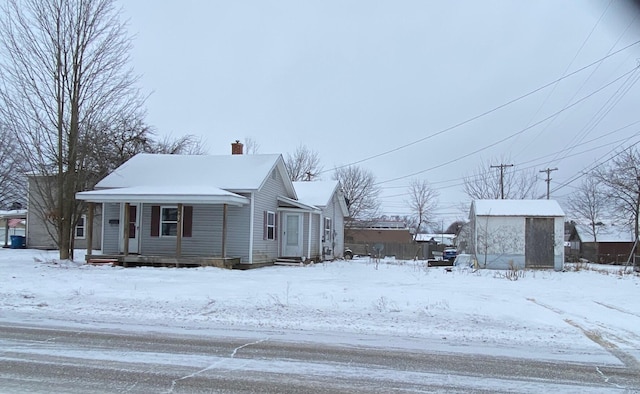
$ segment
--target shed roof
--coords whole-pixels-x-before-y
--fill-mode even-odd
[[[533,217],[537,216],[552,217],[565,217],[564,212],[556,200],[474,200],[472,203],[472,211],[477,216],[514,216]]]

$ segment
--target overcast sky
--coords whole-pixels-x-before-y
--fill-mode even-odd
[[[640,38],[640,12],[621,1],[234,1],[172,1],[140,0],[122,2],[124,18],[129,19],[129,32],[136,35],[132,55],[134,71],[141,75],[141,88],[149,94],[148,121],[162,135],[193,134],[204,138],[210,154],[229,154],[231,142],[249,137],[259,143],[259,153],[293,153],[301,143],[318,152],[325,170],[322,179],[331,179],[334,167],[354,163],[373,172],[383,188],[382,203],[386,214],[408,214],[406,190],[411,178],[426,179],[440,194],[440,214],[445,222],[465,216],[459,207],[468,200],[462,189],[462,178],[477,170],[482,161],[498,164],[503,157],[515,166],[508,171],[552,169],[552,191],[618,149],[640,142],[640,104],[640,72],[635,72],[640,56]],[[561,201],[579,185],[579,180],[551,194]],[[540,172],[539,195],[547,190]],[[605,57],[603,61],[578,71]]]

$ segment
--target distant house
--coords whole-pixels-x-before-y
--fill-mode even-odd
[[[0,240],[3,240],[3,247],[9,247],[10,243],[10,236],[13,235],[25,236],[26,220],[27,211],[23,209],[18,209],[16,210],[0,210]]]
[[[413,235],[404,222],[396,220],[373,220],[371,221],[357,221],[350,224],[345,230],[345,239],[347,244],[355,254],[366,255],[378,255],[395,256],[400,259],[405,259],[414,258],[419,248],[415,244],[413,240]]]
[[[56,241],[57,231],[53,223],[54,207],[49,206],[54,198],[42,196],[46,193],[55,193],[55,182],[52,176],[29,174],[27,183],[28,187],[26,218],[26,247],[34,249],[58,249]],[[74,248],[85,249],[89,246],[87,242],[91,240],[91,249],[101,249],[101,206],[95,205],[91,215],[86,211],[79,216],[76,224],[73,228],[73,235]],[[89,217],[93,218],[93,225],[89,226],[87,222]],[[87,231],[90,226],[93,230],[93,235],[89,236]]]
[[[102,253],[126,261],[146,261],[165,258],[202,263],[226,262],[248,264],[272,262],[279,258],[316,259],[342,257],[343,222],[345,213],[340,201],[341,188],[336,183],[317,185],[327,200],[317,201],[314,196],[305,195],[304,185],[300,187],[300,192],[307,200],[298,199],[298,194],[286,171],[282,155],[242,155],[242,144],[232,143],[232,155],[178,155],[138,154],[100,181],[93,190],[77,193],[77,198],[89,202],[102,204]]]
[[[524,268],[553,268],[557,270],[563,270],[564,254],[564,213],[558,203],[553,200],[476,200],[471,203],[470,218],[470,240],[471,249],[481,267],[497,269],[507,269],[511,267]]]
[[[598,225],[595,236],[592,231],[588,226],[576,223],[574,235],[568,240],[579,248],[579,256],[593,262],[604,263],[625,263],[629,258],[635,242],[635,238],[633,230],[630,226],[609,224]]]

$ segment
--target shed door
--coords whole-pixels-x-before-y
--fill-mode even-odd
[[[526,218],[525,241],[525,267],[545,267],[554,268],[554,218]]]

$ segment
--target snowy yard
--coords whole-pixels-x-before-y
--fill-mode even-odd
[[[613,364],[640,359],[640,277],[636,274],[623,274],[620,267],[602,266],[566,272],[542,271],[520,271],[518,280],[507,280],[505,271],[481,271],[456,270],[447,273],[443,268],[426,267],[424,262],[384,260],[377,266],[367,258],[297,267],[271,267],[245,271],[234,271],[215,268],[129,268],[84,265],[81,252],[77,262],[57,262],[57,253],[30,250],[0,249],[0,321],[48,325],[113,327],[124,330],[238,334],[257,330],[271,332],[275,335],[361,345],[428,348],[435,350],[513,355],[543,359],[604,362]]]

